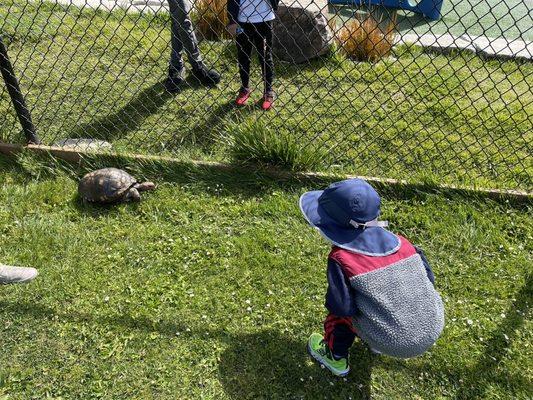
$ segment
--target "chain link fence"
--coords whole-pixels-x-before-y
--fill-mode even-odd
[[[47,1],[3,0],[0,5],[0,32],[25,101],[41,143],[85,150],[96,148],[124,152],[220,161],[249,159],[292,167],[463,186],[531,190],[533,171],[531,152],[533,133],[533,3],[529,0],[420,0],[283,0],[277,7],[271,43],[264,35],[254,42],[262,55],[273,49],[273,108],[265,112],[260,105],[269,78],[268,57],[251,59],[249,104],[239,107],[234,104],[242,84],[236,42],[227,32],[226,0],[198,0],[193,4],[152,0],[65,0]],[[21,127],[13,102],[5,85],[0,84],[0,142],[25,143]],[[271,1],[241,0],[239,18],[267,18]],[[174,47],[173,67],[180,66],[178,52],[181,43],[186,73],[173,72],[175,79],[168,82],[170,51]],[[205,77],[192,69],[216,70],[222,77],[217,85],[205,85]],[[187,43],[187,37],[196,36],[200,57]]]

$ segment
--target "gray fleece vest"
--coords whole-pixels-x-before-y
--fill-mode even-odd
[[[441,298],[428,278],[423,262],[413,246],[404,238],[400,236],[401,244],[400,249],[392,255],[380,257],[366,256],[337,248],[332,251],[331,257],[340,264],[351,285],[355,291],[355,298],[357,313],[353,319],[357,334],[373,349],[387,355],[402,358],[414,357],[422,354],[432,346],[441,334],[444,324],[444,310]]]

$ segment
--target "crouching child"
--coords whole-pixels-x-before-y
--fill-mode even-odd
[[[408,240],[385,229],[387,221],[378,221],[381,200],[377,193],[365,180],[351,179],[331,184],[326,190],[306,192],[300,199],[300,208],[309,224],[317,229],[333,246],[328,258],[327,276],[328,286],[325,305],[329,313],[324,323],[324,334],[313,333],[308,340],[308,353],[337,376],[346,376],[350,369],[348,361],[349,350],[357,336],[367,344],[372,352],[400,358],[415,357],[424,353],[432,346],[441,334],[444,324],[444,310],[441,298],[434,287],[434,276],[422,250],[411,244]]]

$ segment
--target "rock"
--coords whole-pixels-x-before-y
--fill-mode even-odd
[[[52,145],[55,147],[61,147],[65,149],[80,151],[110,150],[112,147],[111,143],[101,140],[89,138],[68,138],[57,141]]]
[[[302,63],[325,54],[329,51],[333,43],[333,33],[329,27],[327,18],[319,7],[313,2],[308,3],[295,1],[293,4],[286,4],[280,3],[276,14],[277,18],[274,21],[274,32],[273,47],[274,53],[279,59],[294,63]]]

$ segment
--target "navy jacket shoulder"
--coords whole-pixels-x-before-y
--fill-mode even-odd
[[[424,265],[428,279],[430,280],[433,285],[435,285],[435,280],[433,272],[425,255],[423,251],[420,247],[416,246],[414,246],[417,252],[420,256]]]
[[[326,301],[325,305],[329,312],[339,317],[351,317],[356,314],[355,297],[355,293],[353,289],[344,274],[340,265],[332,259],[328,259],[328,267],[327,271],[328,287],[326,295]]]

